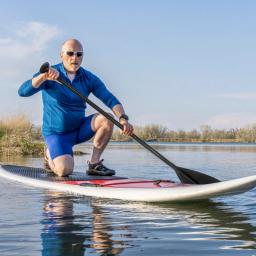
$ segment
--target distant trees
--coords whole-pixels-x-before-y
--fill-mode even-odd
[[[140,137],[145,140],[156,140],[159,138],[166,138],[167,134],[167,128],[161,125],[153,124],[152,125],[148,125],[143,127],[135,127],[135,132],[137,135],[140,134]]]
[[[209,125],[205,125],[201,126],[199,130],[194,129],[190,131],[178,130],[179,131],[170,130],[166,127],[156,124],[152,124],[141,127],[135,127],[135,133],[140,137],[145,140],[150,141],[155,141],[178,142],[235,142],[252,143],[256,143],[256,124],[242,128],[238,129],[231,129],[227,130],[223,129],[212,129]],[[112,137],[112,140],[117,141],[130,141],[131,139],[130,137],[121,135],[119,130],[115,130]]]
[[[135,127],[135,134],[144,140],[148,141],[177,142],[233,142],[252,143],[256,143],[256,124],[238,129],[231,129],[227,130],[223,129],[212,129],[210,126],[206,125],[201,126],[199,130],[194,129],[190,131],[185,131],[181,129],[177,131],[171,130],[164,126],[157,124],[152,124],[141,127]],[[37,127],[33,125],[29,118],[23,115],[15,116],[0,120],[0,155],[42,155],[44,151],[44,144],[41,133],[41,127]],[[112,141],[132,141],[131,137],[122,135],[119,130],[115,130],[112,137]]]

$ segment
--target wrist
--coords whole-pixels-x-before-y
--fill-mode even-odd
[[[119,122],[120,122],[124,120],[127,122],[129,119],[129,118],[126,114],[122,114],[119,118]]]
[[[123,125],[124,125],[128,123],[128,121],[124,119],[122,119],[118,122]]]
[[[32,81],[32,86],[35,88],[39,88],[42,83],[47,80],[46,74],[42,74],[38,75],[39,76],[33,78]]]

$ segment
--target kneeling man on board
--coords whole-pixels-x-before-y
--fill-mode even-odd
[[[97,113],[85,117],[85,110],[86,106],[83,100],[68,89],[60,85],[56,80],[59,76],[65,80],[86,97],[92,93],[110,108],[123,126],[123,134],[130,135],[133,133],[133,127],[128,121],[128,117],[118,99],[109,91],[101,80],[94,74],[81,67],[83,56],[83,48],[81,43],[75,39],[68,39],[62,46],[60,55],[62,62],[49,68],[49,72],[41,74],[39,73],[35,74],[32,79],[25,81],[18,90],[20,96],[25,97],[30,96],[40,91],[42,92],[43,108],[43,118],[42,133],[46,144],[45,159],[48,168],[59,176],[65,176],[69,175],[73,172],[74,164],[73,151],[72,149],[74,145],[87,141],[93,137],[93,149],[90,162],[89,160],[87,174],[92,175],[108,176],[115,175],[115,171],[105,166],[100,158],[111,137],[113,130],[113,123],[102,115]]]

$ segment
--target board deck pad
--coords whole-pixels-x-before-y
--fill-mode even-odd
[[[63,182],[68,181],[77,181],[98,180],[115,180],[126,179],[128,178],[113,176],[96,176],[86,175],[86,173],[76,172],[75,172],[70,175],[66,177],[60,177],[56,176],[53,172],[48,171],[42,168],[29,167],[23,166],[5,165],[1,165],[2,168],[11,173],[16,174],[22,176],[28,177],[41,180],[54,181],[59,181]]]

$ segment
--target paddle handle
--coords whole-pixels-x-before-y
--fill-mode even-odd
[[[97,105],[86,97],[80,93],[75,89],[67,82],[59,76],[57,80],[61,84],[69,89],[75,94],[83,100],[89,105],[96,110],[105,117],[122,130],[123,130],[123,125]],[[167,165],[171,167],[177,172],[179,172],[178,167],[153,148],[143,140],[133,133],[133,134],[129,135],[140,144],[147,149],[157,157],[167,164]],[[45,73],[49,71],[49,63],[47,62],[42,65],[40,69],[40,73]]]

